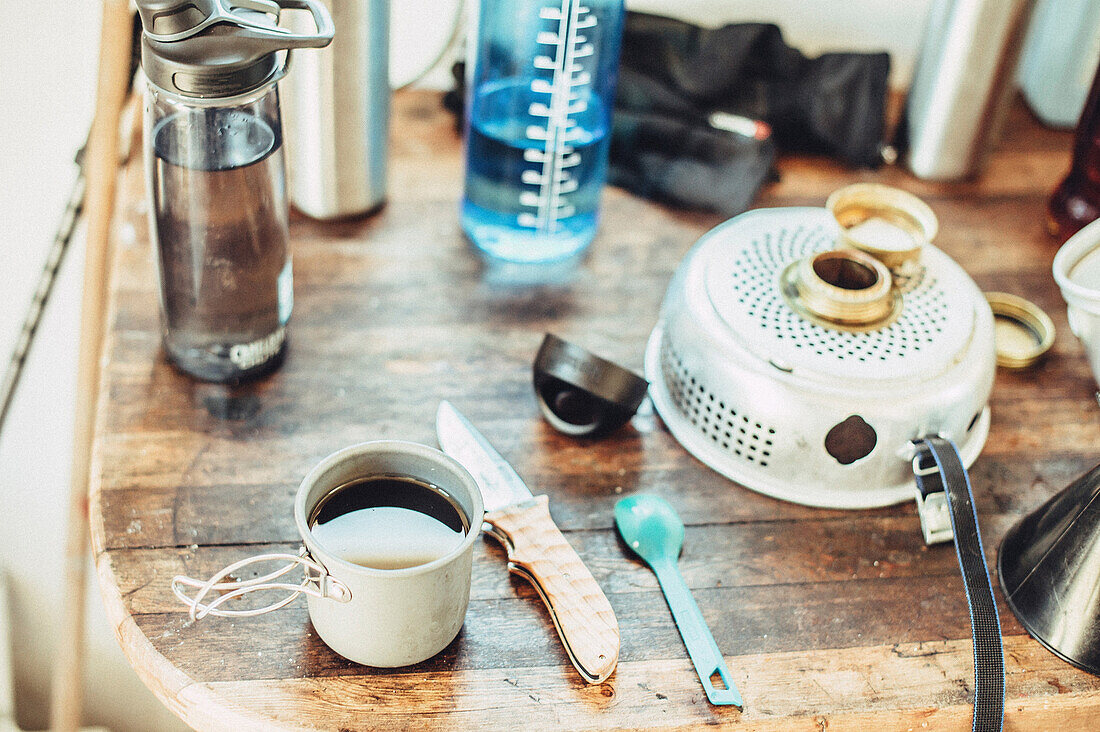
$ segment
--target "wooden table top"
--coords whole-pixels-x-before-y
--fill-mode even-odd
[[[608,439],[596,442],[562,437],[540,418],[531,386],[530,364],[547,330],[638,370],[669,279],[687,248],[720,218],[675,211],[609,188],[604,195],[602,228],[573,283],[512,289],[490,281],[459,231],[457,207],[462,181],[461,142],[434,94],[411,93],[395,99],[389,203],[371,219],[330,225],[294,220],[295,298],[288,358],[279,372],[255,385],[231,388],[194,382],[171,370],[160,351],[155,280],[147,238],[140,163],[126,167],[115,229],[114,272],[90,502],[94,551],[102,592],[122,647],[139,674],[165,704],[197,729],[695,728],[710,723],[765,730],[889,729],[969,729],[973,678],[968,614],[953,548],[923,545],[914,504],[856,512],[805,508],[758,495],[731,483],[689,456],[655,417],[640,418]],[[552,515],[601,584],[617,614],[623,640],[618,670],[607,682],[588,687],[571,667],[542,604],[527,582],[509,575],[503,551],[489,539],[476,542],[471,603],[463,631],[443,653],[417,666],[392,671],[362,667],[336,656],[313,633],[303,599],[261,618],[190,620],[168,585],[176,573],[200,578],[253,553],[298,549],[291,502],[302,476],[329,452],[360,441],[392,437],[435,445],[434,414],[441,398],[462,409],[537,492],[549,494]],[[1002,535],[1016,520],[1097,462],[1100,426],[1092,378],[1049,270],[1057,247],[1043,231],[1044,200],[1069,164],[1070,135],[1043,130],[1017,108],[985,173],[977,182],[942,185],[919,182],[901,170],[851,171],[820,159],[782,160],[782,181],[765,189],[758,205],[822,205],[829,191],[855,181],[879,181],[907,188],[931,204],[942,224],[937,244],[965,267],[983,289],[1021,293],[1048,310],[1060,330],[1049,358],[1032,372],[996,374],[989,440],[970,473],[991,568]],[[745,699],[745,711],[708,705],[652,572],[626,550],[613,529],[614,501],[638,491],[667,497],[688,524],[681,568]],[[1100,715],[1100,680],[1065,664],[1026,635],[998,591],[1007,662],[1007,725],[1013,729],[1085,729]]]

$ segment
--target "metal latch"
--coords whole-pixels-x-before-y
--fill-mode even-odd
[[[946,492],[939,470],[931,451],[920,449],[911,461],[916,482],[916,501],[922,532],[927,545],[952,541],[954,537]]]

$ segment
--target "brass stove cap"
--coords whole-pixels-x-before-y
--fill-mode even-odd
[[[862,332],[879,329],[891,323],[901,311],[901,295],[892,285],[892,276],[883,263],[874,257],[857,250],[827,250],[791,263],[781,275],[780,288],[787,303],[802,317],[824,327],[854,332]]]
[[[984,294],[989,303],[994,316],[996,359],[998,366],[1013,369],[1022,369],[1032,366],[1050,349],[1055,337],[1055,327],[1050,317],[1034,303],[1015,295],[999,292],[989,292]]]
[[[938,230],[938,221],[931,209],[920,199],[902,190],[881,184],[861,183],[848,186],[833,192],[826,201],[826,208],[833,216],[840,228],[839,247],[859,250],[877,258],[892,271],[919,260],[921,247],[934,238]]]

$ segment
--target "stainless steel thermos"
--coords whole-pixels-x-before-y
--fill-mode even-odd
[[[900,146],[904,151],[906,164],[917,177],[934,180],[950,180],[964,178],[977,172],[1000,127],[1015,75],[1015,65],[1035,0],[936,0],[930,9],[922,45],[908,97]]]
[[[390,87],[388,63],[389,0],[317,0],[329,8],[338,32],[330,47],[319,52],[295,57],[293,73],[282,83],[290,201],[298,210],[315,219],[334,219],[366,214],[379,207],[385,199]],[[296,29],[297,19],[292,19],[291,27]]]

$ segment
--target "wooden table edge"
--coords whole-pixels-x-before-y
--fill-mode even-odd
[[[162,703],[188,725],[199,730],[231,729],[244,731],[280,729],[273,721],[226,703],[210,685],[198,683],[176,668],[158,651],[125,610],[123,598],[114,576],[107,553],[97,552],[95,565],[107,617],[124,654],[140,679]]]

